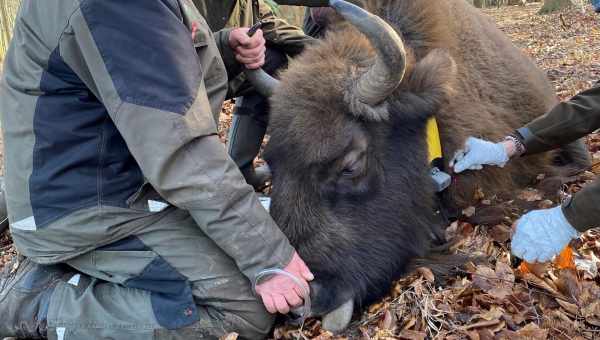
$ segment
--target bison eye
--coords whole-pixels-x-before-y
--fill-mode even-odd
[[[355,172],[355,169],[351,168],[345,168],[344,170],[343,168],[341,175],[345,177],[350,177],[354,176]]]
[[[357,176],[360,172],[361,166],[361,161],[360,159],[358,160],[345,166],[341,172],[341,176],[344,177],[353,177]]]

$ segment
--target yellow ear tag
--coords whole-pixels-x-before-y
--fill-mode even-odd
[[[429,120],[427,124],[427,131],[428,155],[428,159],[430,163],[435,160],[442,158],[442,150],[440,138],[439,131],[436,119],[432,117]]]

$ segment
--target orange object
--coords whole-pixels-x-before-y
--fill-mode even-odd
[[[555,265],[560,269],[576,269],[576,265],[575,265],[573,252],[572,247],[568,246],[563,249],[563,250],[557,257],[554,262]]]
[[[573,251],[571,247],[567,245],[555,259],[553,263],[557,268],[562,269],[576,269],[576,264],[575,266]],[[534,273],[534,270],[532,270],[532,266],[534,266],[534,264],[527,263],[526,261],[522,261],[518,268],[521,273],[525,274],[530,273]]]
[[[518,268],[521,273],[526,274],[531,273],[531,271],[529,267],[527,262],[523,261],[522,261]]]

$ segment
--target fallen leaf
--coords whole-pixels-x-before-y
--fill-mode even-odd
[[[478,328],[494,326],[498,325],[501,321],[498,319],[497,320],[483,321],[478,322],[473,324],[464,326],[463,329],[466,330]]]
[[[506,311],[500,307],[496,306],[492,306],[490,310],[480,314],[476,315],[475,318],[480,318],[489,321],[493,320],[500,319],[505,312],[506,314]]]
[[[520,340],[516,332],[508,330],[505,329],[495,335],[495,339],[498,340]]]
[[[556,302],[567,312],[574,316],[576,316],[580,315],[579,307],[576,304],[568,302],[564,300],[560,299],[556,299]]]
[[[227,334],[221,337],[220,340],[237,340],[239,336],[239,334],[234,332]]]
[[[480,340],[494,340],[495,336],[494,337],[495,331],[492,329],[479,329],[478,332]],[[498,325],[503,327],[506,326],[502,324]]]
[[[379,324],[379,328],[386,330],[392,330],[395,328],[396,322],[395,318],[389,309],[385,311],[383,316]]]
[[[490,268],[482,265],[478,265],[476,273],[474,273],[473,278],[473,284],[477,287],[487,292],[493,288],[495,284],[492,280],[496,280],[497,278],[494,271]]]
[[[517,331],[517,335],[527,338],[531,339],[542,340],[547,339],[548,335],[548,331],[544,329],[540,329],[537,325],[533,323],[530,323],[521,329]]]
[[[581,293],[581,286],[575,269],[561,269],[559,272],[558,278],[555,283],[559,291],[566,296],[571,298],[575,301],[579,301],[579,297]]]
[[[548,263],[529,263],[525,261],[522,261],[518,268],[520,272],[524,274],[529,273],[530,273],[541,278],[545,275],[550,268],[550,264]]]
[[[514,273],[512,269],[508,264],[501,262],[497,262],[496,267],[495,273],[498,280],[496,284],[488,293],[498,299],[503,299],[508,296],[512,294],[512,290],[514,285],[515,279]]]
[[[517,197],[522,200],[524,201],[531,202],[540,201],[542,200],[542,196],[540,192],[538,190],[530,188],[521,192]]]
[[[417,321],[416,317],[412,316],[407,322],[406,321],[402,328],[402,331],[405,331],[410,329],[414,327],[415,326]]]
[[[586,320],[589,318],[596,318],[600,317],[600,301],[595,301],[591,303],[583,306],[582,305],[581,312],[582,316],[586,318]]]
[[[423,340],[426,338],[427,334],[425,332],[406,330],[404,330],[398,334],[399,339],[414,340]]]
[[[324,331],[317,336],[312,339],[315,340],[329,340],[333,339],[334,336],[333,333],[332,333],[328,331]]]
[[[594,262],[594,260],[581,259],[577,259],[576,258],[575,263],[577,270],[584,273],[584,279],[590,280],[595,279],[598,275],[598,267],[597,263]]]
[[[505,225],[500,224],[498,225],[493,226],[495,227],[490,228],[489,233],[490,235],[494,240],[495,241],[499,243],[504,243],[510,240],[511,236],[511,228]]]
[[[430,268],[424,267],[420,267],[416,269],[417,273],[424,278],[427,282],[434,283],[435,281],[435,277],[433,273]]]
[[[560,292],[549,284],[549,283],[542,279],[530,273],[528,273],[523,275],[523,280],[537,287],[538,288],[540,288],[557,297],[562,297],[564,298]]]

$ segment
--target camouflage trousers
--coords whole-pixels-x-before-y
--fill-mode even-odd
[[[274,320],[253,294],[249,280],[238,270],[234,261],[200,230],[187,212],[172,208],[162,219],[131,236],[68,261],[69,265],[77,270],[57,286],[51,298],[48,313],[48,339],[124,339],[128,340],[167,339],[194,339],[217,338],[229,332],[238,332],[241,337],[251,339],[264,338],[271,328]]]

